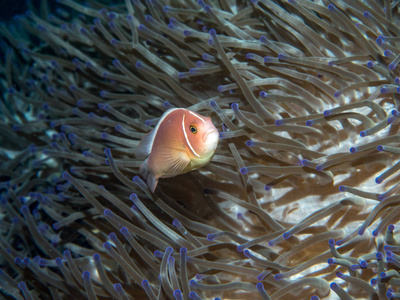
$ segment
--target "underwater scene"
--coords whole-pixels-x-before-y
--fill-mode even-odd
[[[390,0],[67,0],[18,1],[1,1],[0,39],[0,299],[100,299],[245,300],[400,299],[400,134],[400,1]]]

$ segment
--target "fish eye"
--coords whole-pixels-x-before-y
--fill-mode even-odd
[[[196,134],[197,132],[197,127],[194,125],[190,125],[189,128],[192,134]]]

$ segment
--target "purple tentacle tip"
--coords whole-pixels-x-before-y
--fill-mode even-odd
[[[86,280],[89,280],[90,278],[90,272],[86,271],[82,273],[82,278]]]
[[[254,146],[254,141],[250,140],[249,139],[246,143],[247,146],[250,147]]]
[[[314,123],[314,121],[312,120],[307,120],[306,122],[306,126],[312,126]]]
[[[142,282],[142,286],[146,288],[147,288],[151,285],[149,285],[149,281],[146,279],[145,278]]]
[[[107,157],[110,157],[111,156],[111,152],[110,148],[106,148],[105,147],[104,152]]]
[[[284,278],[284,274],[278,273],[280,274],[276,274],[274,277],[276,281],[277,279],[277,281],[283,279]]]

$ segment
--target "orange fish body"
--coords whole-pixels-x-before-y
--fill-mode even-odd
[[[135,153],[138,158],[146,158],[140,169],[140,174],[146,181],[150,189],[154,192],[159,178],[171,177],[197,169],[207,164],[211,159],[217,147],[219,135],[217,129],[212,123],[211,118],[202,116],[190,110],[178,108],[174,108],[165,112],[160,119],[155,128],[151,131],[141,140]]]

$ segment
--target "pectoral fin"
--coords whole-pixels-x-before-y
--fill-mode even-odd
[[[166,150],[162,151],[161,158],[162,156],[164,174],[160,177],[172,177],[183,173],[184,169],[187,167],[191,160],[190,159],[185,152],[186,151],[170,149],[164,149]]]
[[[149,158],[145,160],[140,169],[140,173],[143,178],[151,191],[154,192],[160,177],[173,177],[177,175],[182,174],[191,161],[187,154],[183,151],[171,149],[166,149],[157,155],[160,155],[160,159],[157,160],[162,162],[160,164],[150,168],[148,164]],[[150,171],[153,170],[157,174],[154,174]],[[150,154],[154,156],[154,153]],[[161,170],[158,173],[157,170]]]
[[[144,158],[148,157],[151,151],[153,144],[155,136],[156,131],[155,130],[151,130],[148,134],[146,134],[140,142],[138,146],[135,150],[134,152],[136,157],[139,158]]]

